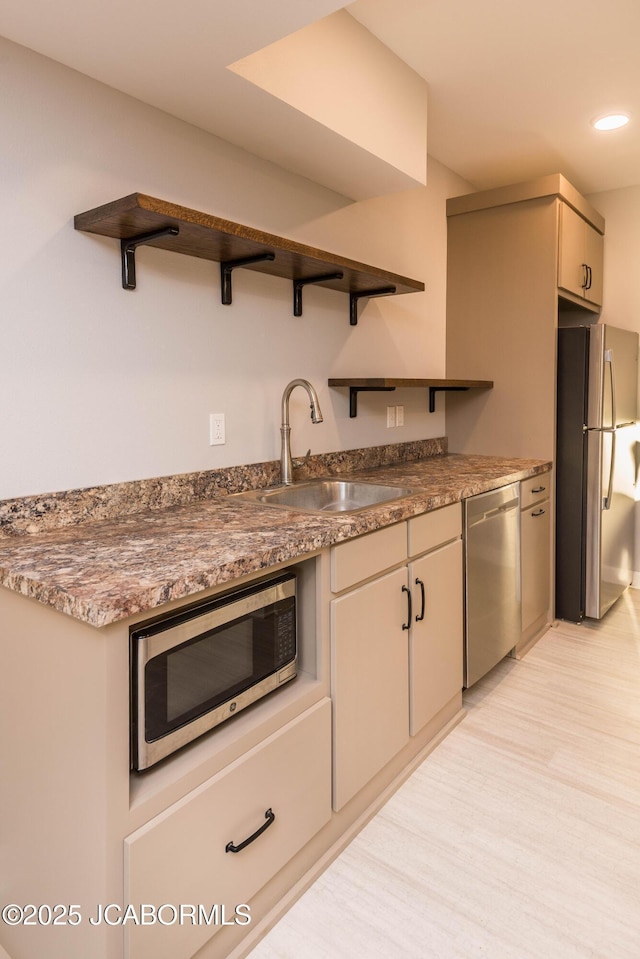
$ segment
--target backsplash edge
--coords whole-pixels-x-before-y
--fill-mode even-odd
[[[195,501],[214,498],[237,492],[277,485],[280,480],[280,461],[264,462],[91,487],[26,496],[0,501],[0,537],[34,535],[72,525],[103,520],[112,520],[144,511],[187,505]],[[447,437],[422,440],[320,454],[294,461],[294,480],[300,481],[323,475],[333,475],[418,460],[433,456],[446,455],[448,451]]]

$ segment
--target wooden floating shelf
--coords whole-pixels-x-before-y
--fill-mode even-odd
[[[228,304],[232,302],[231,271],[240,267],[292,280],[294,285],[294,315],[302,315],[302,287],[311,283],[350,294],[350,325],[357,324],[358,301],[363,298],[424,291],[424,283],[223,219],[138,193],[128,196],[75,216],[74,225],[77,230],[119,239],[121,243],[123,287],[135,290],[135,249],[142,244],[220,263],[222,302]]]
[[[349,387],[350,407],[350,417],[357,417],[357,398],[359,392],[383,392],[392,391],[398,388],[426,388],[429,392],[429,412],[435,412],[435,397],[437,392],[465,391],[469,389],[491,389],[494,385],[493,381],[483,380],[449,379],[382,378],[330,378],[327,383],[331,387]]]

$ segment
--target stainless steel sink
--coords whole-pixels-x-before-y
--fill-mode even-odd
[[[335,479],[319,479],[270,489],[254,490],[233,495],[239,498],[250,500],[265,505],[281,507],[307,512],[350,513],[373,506],[383,504],[419,492],[413,489],[359,481],[351,481]]]

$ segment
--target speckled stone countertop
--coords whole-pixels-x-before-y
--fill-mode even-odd
[[[228,489],[215,484],[204,493],[182,494],[168,506],[160,499],[123,515],[102,515],[99,510],[83,514],[80,523],[67,516],[59,525],[24,521],[26,503],[33,514],[37,502],[48,517],[52,508],[43,496],[1,503],[0,517],[13,516],[20,533],[9,527],[0,538],[0,584],[99,628],[139,613],[147,612],[171,600],[189,597],[203,590],[287,561],[293,561],[336,543],[505,484],[527,478],[550,469],[549,461],[446,454],[446,441],[435,454],[430,449],[424,458],[404,457],[401,462],[390,463],[379,457],[373,466],[362,468],[368,457],[347,458],[342,454],[339,465],[322,460],[323,474],[334,473],[417,489],[414,495],[352,514],[312,514],[260,505],[227,494],[252,485],[244,480]],[[259,474],[277,482],[271,469]],[[90,494],[103,503],[106,494],[98,495],[95,489]],[[82,501],[78,490],[67,495]],[[314,475],[313,462],[305,475]],[[414,456],[425,452],[414,448]],[[351,471],[349,464],[362,467]]]

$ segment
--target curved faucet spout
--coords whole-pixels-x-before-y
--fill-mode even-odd
[[[281,482],[285,485],[293,484],[292,469],[292,461],[290,444],[289,401],[291,393],[295,387],[300,386],[306,390],[310,401],[311,420],[315,424],[323,422],[323,418],[317,394],[311,383],[305,379],[294,379],[285,388],[282,398],[281,410],[282,414],[281,427]]]

